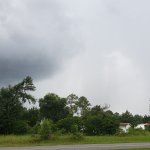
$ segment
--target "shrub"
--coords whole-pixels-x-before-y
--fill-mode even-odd
[[[29,133],[34,134],[38,134],[40,129],[40,124],[37,124],[31,128],[29,132]]]
[[[82,126],[81,119],[78,117],[69,117],[62,119],[57,122],[57,129],[62,131],[62,133],[71,133],[76,131],[74,130],[79,130],[80,132],[81,128],[81,124]]]
[[[14,134],[18,134],[18,135],[22,134],[26,134],[29,128],[28,124],[24,121],[17,121],[15,125],[14,132]]]
[[[71,133],[75,134],[78,133],[78,126],[75,124],[71,126]]]
[[[117,136],[126,136],[128,134],[126,133],[121,129],[118,129],[116,133],[114,134]]]
[[[128,133],[126,134],[133,135],[145,135],[145,131],[141,128],[129,128]]]
[[[44,119],[40,126],[40,128],[39,133],[42,140],[47,140],[51,138],[52,130],[51,131],[52,125],[52,121],[48,120],[49,119]]]
[[[71,138],[72,140],[76,140],[79,141],[83,139],[84,137],[82,133],[78,132],[78,133],[71,134]]]

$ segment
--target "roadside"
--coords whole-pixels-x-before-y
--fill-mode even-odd
[[[10,147],[27,146],[46,146],[63,145],[71,145],[88,144],[106,144],[123,143],[140,143],[144,142],[145,143],[149,143],[150,141],[150,134],[145,134],[147,135],[129,136],[85,136],[81,139],[75,139],[71,136],[73,135],[56,135],[49,140],[41,140],[36,136],[27,135],[21,136],[10,135],[6,136],[0,136],[0,147]]]
[[[82,150],[86,150],[84,149],[89,150],[115,150],[120,149],[125,150],[130,149],[137,148],[133,150],[144,150],[143,148],[149,148],[149,149],[146,150],[149,150],[150,148],[150,147],[150,143],[122,143],[120,144],[91,144],[81,145],[77,145],[71,146],[73,145],[68,145],[52,146],[42,146],[26,147],[11,147],[3,148],[5,147],[0,148],[0,150],[80,150],[78,149]],[[139,149],[140,148],[142,149]]]

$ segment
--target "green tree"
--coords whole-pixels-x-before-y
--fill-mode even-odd
[[[143,123],[150,123],[150,116],[146,115],[143,117]]]
[[[90,114],[95,115],[102,114],[106,111],[108,111],[109,106],[108,105],[100,106],[102,105],[97,105],[93,107],[92,107],[90,111]]]
[[[4,88],[4,87],[0,89],[0,133],[3,134],[8,134],[15,133],[15,127],[19,120],[20,121],[22,119],[23,111],[24,111],[23,104],[27,101],[31,103],[31,102],[35,102],[35,100],[33,96],[28,93],[30,91],[34,91],[35,89],[35,88],[32,82],[32,78],[28,76],[24,79],[23,80],[23,81],[19,83],[14,86],[9,86]]]
[[[69,111],[67,107],[66,106],[66,100],[65,98],[61,98],[57,95],[53,93],[50,93],[46,95],[45,94],[44,98],[42,98],[39,100],[40,112],[43,118],[45,118],[53,120],[55,122],[56,122],[61,119],[65,118],[69,113]]]
[[[27,92],[35,91],[35,86],[34,86],[32,78],[29,76],[27,76],[27,77],[23,79],[24,80],[11,88],[10,86],[10,91],[11,91],[13,95],[13,99],[19,100],[22,104],[26,102],[27,101],[30,103],[35,103],[36,101],[34,97],[29,93]]]
[[[81,118],[76,116],[72,117],[73,116],[69,116],[65,118],[60,120],[57,122],[57,126],[58,130],[63,131],[65,133],[73,133],[76,131],[74,130],[81,131],[82,131],[82,125],[83,127],[82,119]]]
[[[117,117],[115,117],[115,116],[111,110],[108,110],[108,105],[100,106],[102,105],[97,105],[91,108],[91,109],[85,117],[84,115],[84,132],[89,135],[101,135],[110,134],[108,135],[114,134],[116,133],[119,127],[119,122]]]
[[[131,123],[132,127],[135,127],[139,124],[143,123],[143,117],[139,115],[138,116],[137,114],[133,116]]]
[[[121,117],[120,118],[121,122],[126,123],[132,123],[133,119],[133,117],[132,113],[130,113],[127,109],[126,112],[122,113]]]
[[[79,117],[81,115],[82,116],[86,115],[86,114],[90,109],[89,105],[90,107],[91,105],[87,99],[87,98],[83,96],[81,97],[80,97],[76,103],[78,111]]]
[[[92,115],[86,116],[88,117],[84,119],[84,132],[88,135],[107,135],[105,134],[111,135],[116,133],[118,129],[119,125],[119,123],[113,115],[110,115],[106,113],[101,113],[103,114]]]
[[[34,126],[41,121],[40,114],[40,112],[38,108],[32,107],[34,108],[26,109],[24,111],[23,119],[26,120],[29,126],[32,127]]]
[[[84,119],[84,133],[86,133],[88,135],[102,135],[102,130],[103,116],[101,115],[90,115],[85,118],[87,119]]]
[[[19,120],[15,123],[14,132],[16,134],[21,135],[26,134],[29,129],[29,127],[26,121],[20,120]]]

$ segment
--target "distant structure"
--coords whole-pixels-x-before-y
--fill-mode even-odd
[[[129,128],[131,127],[130,123],[120,123],[119,129],[120,128],[123,132],[127,133]]]
[[[136,128],[140,128],[144,130],[148,129],[150,127],[150,123],[141,123],[143,124],[139,124],[134,128],[138,129]]]

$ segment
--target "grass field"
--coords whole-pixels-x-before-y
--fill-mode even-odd
[[[117,143],[123,143],[140,142],[150,142],[150,133],[149,133],[145,135],[135,136],[99,136],[86,136],[81,140],[76,140],[72,139],[70,135],[67,135],[55,136],[53,139],[45,141],[41,141],[38,137],[29,135],[19,136],[12,135],[4,136],[0,136],[0,146],[26,146],[49,145],[56,145],[73,144],[92,144]]]
[[[120,149],[123,150],[150,150],[150,148],[138,148],[140,149],[134,148],[136,149]]]

